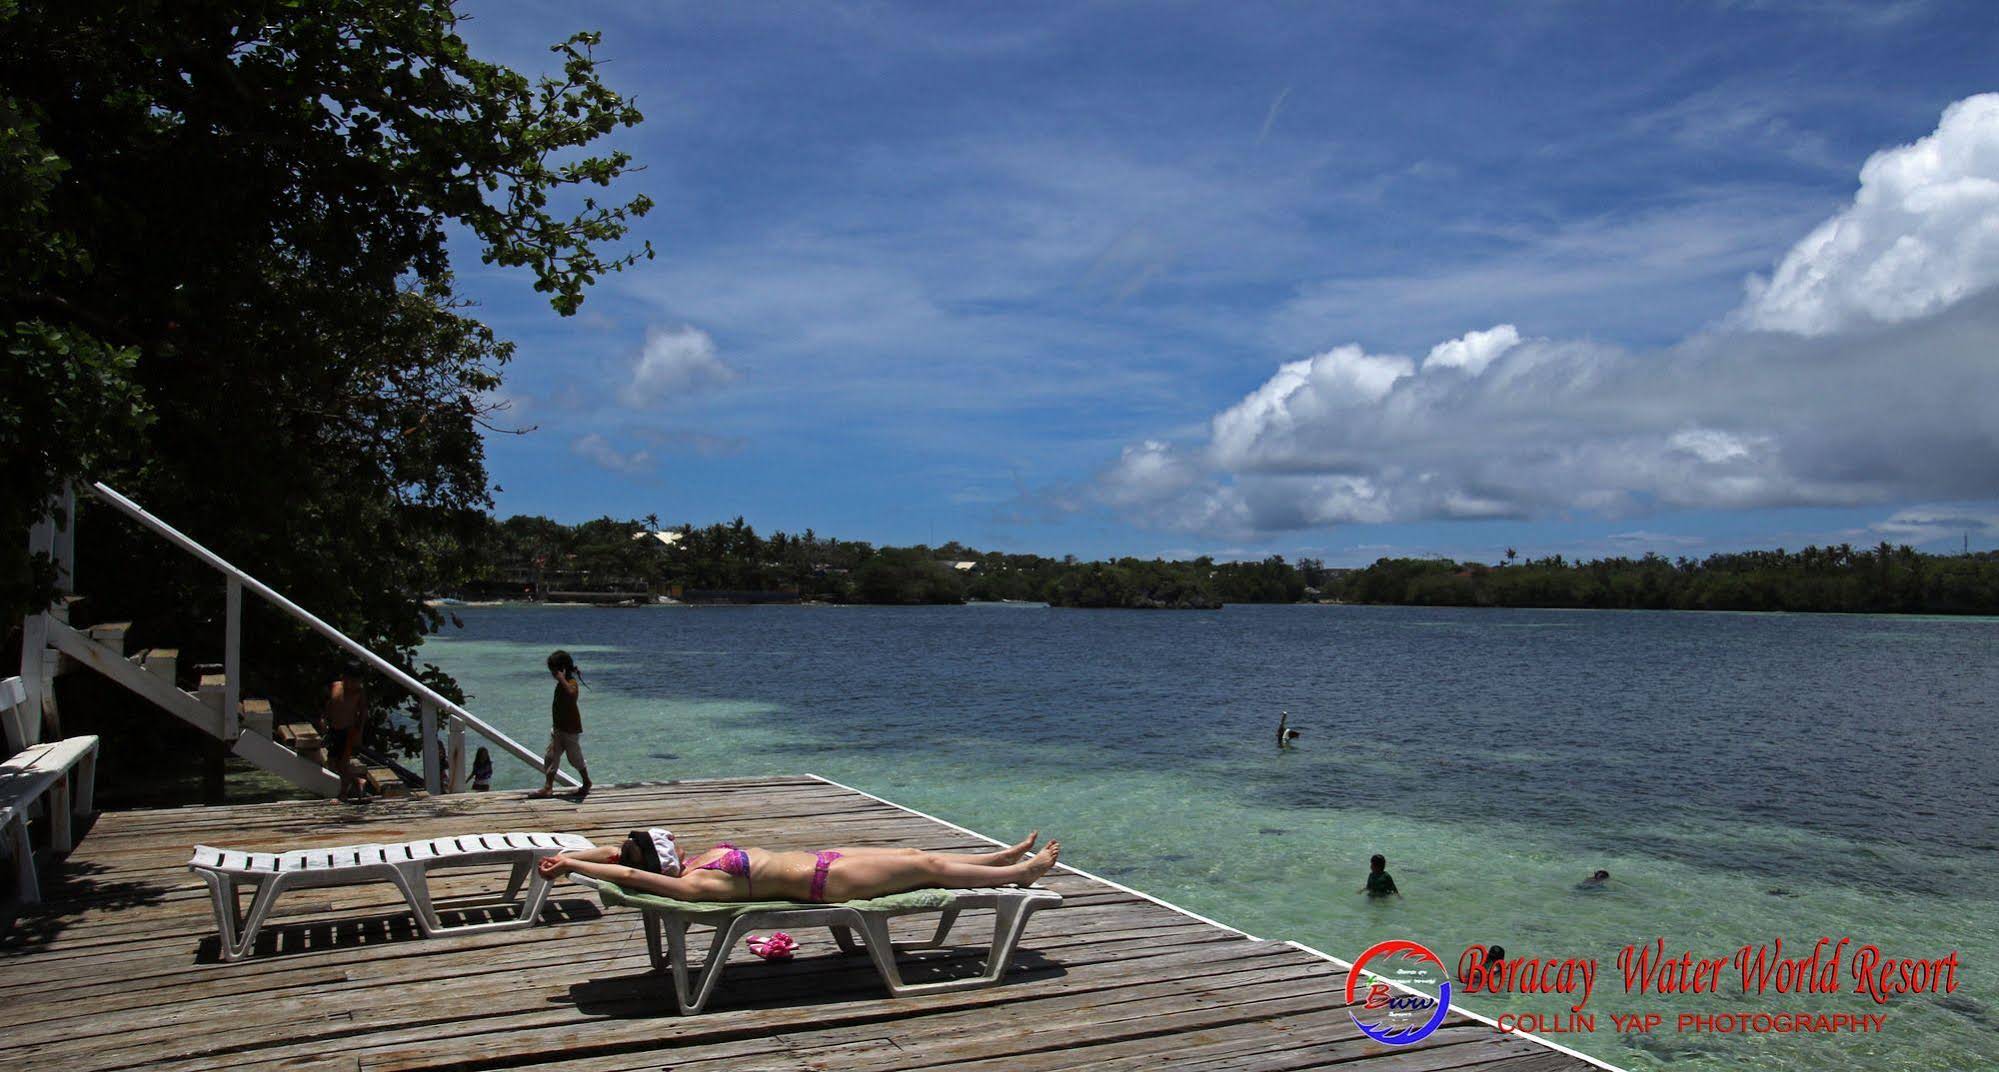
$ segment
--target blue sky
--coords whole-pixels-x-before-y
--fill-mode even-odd
[[[529,435],[488,440],[500,513],[722,520],[891,543],[962,541],[983,548],[1085,555],[1309,555],[1353,565],[1387,554],[1680,553],[1836,541],[1999,545],[1999,431],[1970,404],[1999,372],[1984,340],[1999,314],[1999,105],[1991,106],[1999,16],[1981,4],[1387,5],[1372,4],[752,5],[473,3],[464,33],[478,52],[533,74],[548,69],[546,45],[577,29],[602,30],[606,80],[638,102],[648,121],[615,139],[646,167],[622,186],[659,202],[639,229],[659,258],[599,284],[577,317],[558,318],[521,278],[459,256],[463,290],[519,349],[505,389]]]

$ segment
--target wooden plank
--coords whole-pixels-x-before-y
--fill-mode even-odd
[[[1344,969],[1280,942],[1257,941],[1079,873],[1058,870],[1045,881],[1066,903],[1034,917],[1014,971],[997,987],[888,1000],[866,957],[840,956],[824,931],[801,935],[798,959],[772,965],[737,951],[709,1014],[674,1016],[667,981],[651,972],[636,913],[607,909],[576,887],[557,889],[542,927],[422,940],[398,894],[386,885],[296,891],[268,924],[276,951],[231,965],[215,962],[211,900],[186,863],[194,841],[262,852],[517,831],[563,831],[611,844],[637,826],[670,825],[687,841],[731,839],[785,849],[873,843],[967,852],[990,848],[974,835],[813,778],[756,778],[599,788],[584,805],[497,793],[383,801],[358,808],[314,801],[107,814],[48,887],[50,902],[26,914],[0,947],[0,1001],[11,1009],[0,1069],[191,1072],[219,1066],[274,1072],[439,1072],[489,1064],[579,1072],[835,1068],[866,1072],[917,1067],[990,1070],[1183,1068],[1216,1072],[1350,1066],[1350,1072],[1584,1072],[1585,1063],[1459,1016],[1421,1045],[1392,1051],[1361,1036],[1344,1008]],[[912,979],[977,971],[979,951],[962,947],[913,956],[905,965]],[[438,897],[492,889],[498,872],[440,872]],[[977,942],[982,919],[967,916],[963,940]],[[898,922],[898,933],[919,934],[921,920]]]

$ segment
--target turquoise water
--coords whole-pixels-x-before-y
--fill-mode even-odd
[[[1993,968],[1999,948],[1999,764],[1991,745],[1999,711],[1999,620],[1326,607],[1231,607],[1221,612],[1084,612],[1033,607],[893,608],[812,607],[612,609],[512,606],[455,608],[465,627],[433,639],[422,652],[466,686],[473,710],[538,749],[548,729],[547,650],[567,647],[585,670],[585,746],[598,781],[814,772],[988,833],[1011,837],[1035,826],[1064,840],[1066,860],[1267,938],[1294,939],[1348,959],[1382,938],[1416,938],[1452,964],[1469,944],[1501,943],[1512,957],[1596,958],[1595,1030],[1550,1036],[1629,1069],[1985,1069],[1999,1051]],[[1627,996],[1616,963],[1618,950],[1664,937],[1669,952],[1719,958],[1779,938],[1802,954],[1822,935],[1850,936],[1896,957],[1960,955],[1956,993],[1903,995],[1881,1008],[1858,994],[1742,996],[1728,971],[1718,995]],[[1675,1031],[1676,1014],[1799,1011],[1887,1014],[1880,1035],[1723,1034]],[[1460,993],[1460,1004],[1486,1014],[1566,1013],[1574,998]],[[1376,903],[1357,895],[1371,852],[1384,853],[1405,897]],[[1655,1033],[1616,1030],[1607,1014],[1665,1013]],[[1272,747],[1278,710],[1306,733],[1293,752]],[[500,756],[497,786],[525,789],[534,776]],[[1579,891],[1577,881],[1598,867],[1613,872],[1606,890]]]

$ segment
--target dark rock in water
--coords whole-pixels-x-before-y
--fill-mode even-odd
[[[1281,835],[1289,832],[1285,828],[1263,827],[1258,830],[1258,834],[1273,835]]]
[[[1986,1009],[1977,1002],[1961,996],[1951,995],[1938,999],[1937,1005],[1984,1025],[1990,1025],[1992,1020]]]
[[[668,752],[653,752],[648,754],[650,758],[665,760],[676,760],[680,758],[677,754]]]
[[[1766,889],[1766,893],[1771,896],[1782,897],[1792,897],[1797,896],[1793,892],[1781,887]]]
[[[1684,1039],[1662,1038],[1650,1032],[1634,1032],[1618,1035],[1619,1041],[1631,1049],[1649,1054],[1667,1063],[1684,1058],[1698,1058],[1714,1052],[1715,1047]]]
[[[1183,854],[1160,854],[1153,857],[1154,860],[1160,862],[1183,862],[1192,858]]]

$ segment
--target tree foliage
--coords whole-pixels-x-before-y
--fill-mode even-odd
[[[1755,551],[1670,560],[1657,555],[1571,562],[1558,555],[1500,567],[1425,559],[1384,559],[1346,576],[1338,591],[1352,602],[1430,605],[1633,609],[1984,614],[1999,613],[1999,554],[1929,555],[1884,542],[1871,549],[1810,546],[1799,552]]]
[[[487,263],[525,269],[558,312],[573,313],[591,283],[652,250],[611,251],[648,199],[606,200],[603,190],[632,167],[624,152],[588,153],[584,147],[641,116],[600,79],[590,33],[553,46],[558,74],[535,79],[473,56],[458,32],[462,17],[444,0],[0,0],[0,231],[34,256],[0,268],[0,324],[15,355],[0,425],[0,466],[34,497],[77,475],[106,480],[379,652],[407,664],[434,619],[420,596],[455,583],[471,568],[489,497],[480,430],[511,347],[471,316],[454,292],[450,242],[469,241]],[[80,575],[97,613],[134,617],[141,632],[211,658],[219,641],[220,578],[103,511],[85,511]],[[334,652],[274,615],[267,628],[248,630],[250,683],[306,703]],[[26,577],[31,566],[14,558],[7,575]]]

